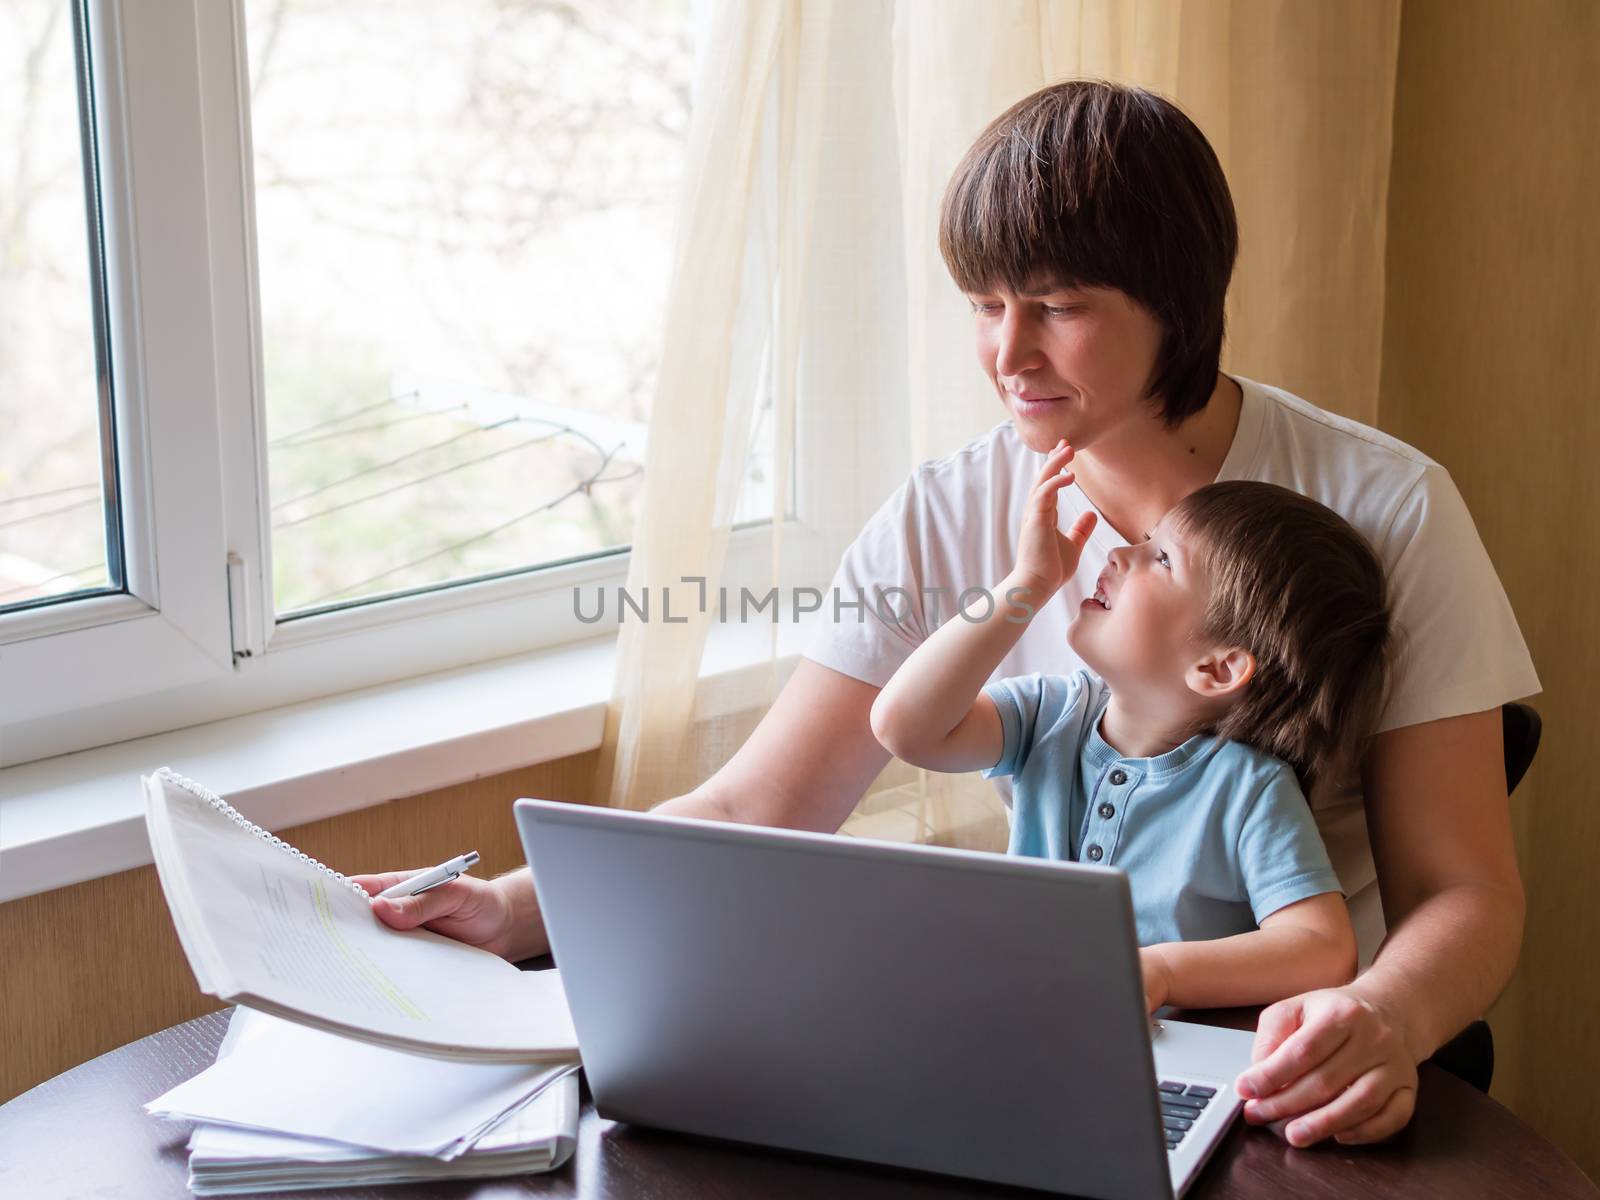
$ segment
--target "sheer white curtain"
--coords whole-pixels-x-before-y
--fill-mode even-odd
[[[1284,0],[1121,2],[1082,0],[725,0],[714,8],[700,75],[641,509],[628,590],[652,594],[654,621],[624,621],[596,793],[614,805],[643,808],[696,786],[732,754],[781,686],[800,638],[788,599],[778,621],[719,622],[716,604],[698,611],[700,595],[825,586],[843,548],[917,462],[950,452],[1005,416],[973,357],[970,312],[946,274],[935,243],[939,196],[965,149],[993,116],[1044,84],[1081,74],[1142,84],[1178,100],[1209,136],[1232,182],[1243,242],[1231,298],[1226,368],[1288,387],[1331,409],[1371,421],[1376,411],[1383,290],[1384,228],[1399,4],[1315,4]],[[845,828],[857,834],[1000,847],[1006,820],[992,789],[976,776],[939,776],[891,763]],[[789,519],[733,530],[758,486]],[[746,666],[704,682],[704,666],[731,657]],[[660,620],[659,598],[669,592],[676,624]]]

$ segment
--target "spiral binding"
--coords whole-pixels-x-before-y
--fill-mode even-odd
[[[245,831],[300,859],[352,890],[364,899],[369,899],[368,893],[358,884],[251,821],[220,796],[196,782],[165,766],[155,771],[155,776],[175,785],[201,800]]]

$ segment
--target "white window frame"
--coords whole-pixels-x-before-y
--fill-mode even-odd
[[[123,515],[126,593],[47,606],[0,617],[0,693],[5,696],[6,730],[0,734],[0,762],[20,761],[31,752],[18,719],[60,718],[88,707],[123,701],[159,683],[170,688],[214,679],[230,670],[232,658],[226,610],[226,582],[212,566],[224,544],[219,461],[203,449],[217,440],[205,254],[197,242],[206,224],[199,106],[184,99],[193,94],[193,28],[166,21],[124,29],[118,5],[94,5],[87,33],[96,83],[93,100],[100,147],[111,377],[118,415],[115,434]],[[136,106],[129,104],[131,80],[164,73],[168,87],[147,87]],[[164,180],[163,203],[147,202],[138,189],[156,177]],[[184,537],[157,537],[182,523]]]
[[[255,265],[254,195],[242,0],[88,0],[88,22],[105,205],[107,289],[128,594],[69,601],[0,616],[0,767],[598,636],[614,636],[615,604],[602,623],[584,624],[574,613],[574,588],[615,588],[625,583],[630,557],[623,551],[277,623],[272,612],[271,530],[266,495],[264,396]],[[730,588],[767,578],[771,545],[764,529],[735,530],[725,573]],[[817,532],[804,518],[809,490],[800,453],[795,462],[796,515],[784,521],[784,558],[790,562],[816,562]],[[696,21],[706,20],[710,6],[694,5]]]

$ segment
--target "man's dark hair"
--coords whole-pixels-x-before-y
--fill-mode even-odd
[[[1196,634],[1209,642],[1245,648],[1258,663],[1236,702],[1210,730],[1225,739],[1243,742],[1283,759],[1295,768],[1307,793],[1316,779],[1339,776],[1357,764],[1385,703],[1394,645],[1384,569],[1366,539],[1333,510],[1287,489],[1258,481],[1226,481],[1202,487],[1181,501],[1169,514],[1209,591],[1208,609]]]
[[[1224,334],[1224,300],[1238,250],[1237,222],[1226,179],[1210,144],[1192,121],[1170,100],[1138,88],[1094,80],[1072,80],[1041,89],[1011,107],[984,130],[957,168],[942,199],[939,236],[941,253],[956,284],[965,292],[1032,290],[1048,282],[1115,288],[1141,304],[1161,325],[1162,339],[1145,396],[1157,402],[1169,427],[1204,408],[1215,386]]]

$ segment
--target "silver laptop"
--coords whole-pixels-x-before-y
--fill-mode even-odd
[[[525,800],[514,808],[598,1112],[607,1118],[701,1135],[1111,1200],[1181,1196],[1242,1106],[1231,1082],[1250,1062],[1251,1034],[1146,1017],[1127,877],[1110,868]]]

